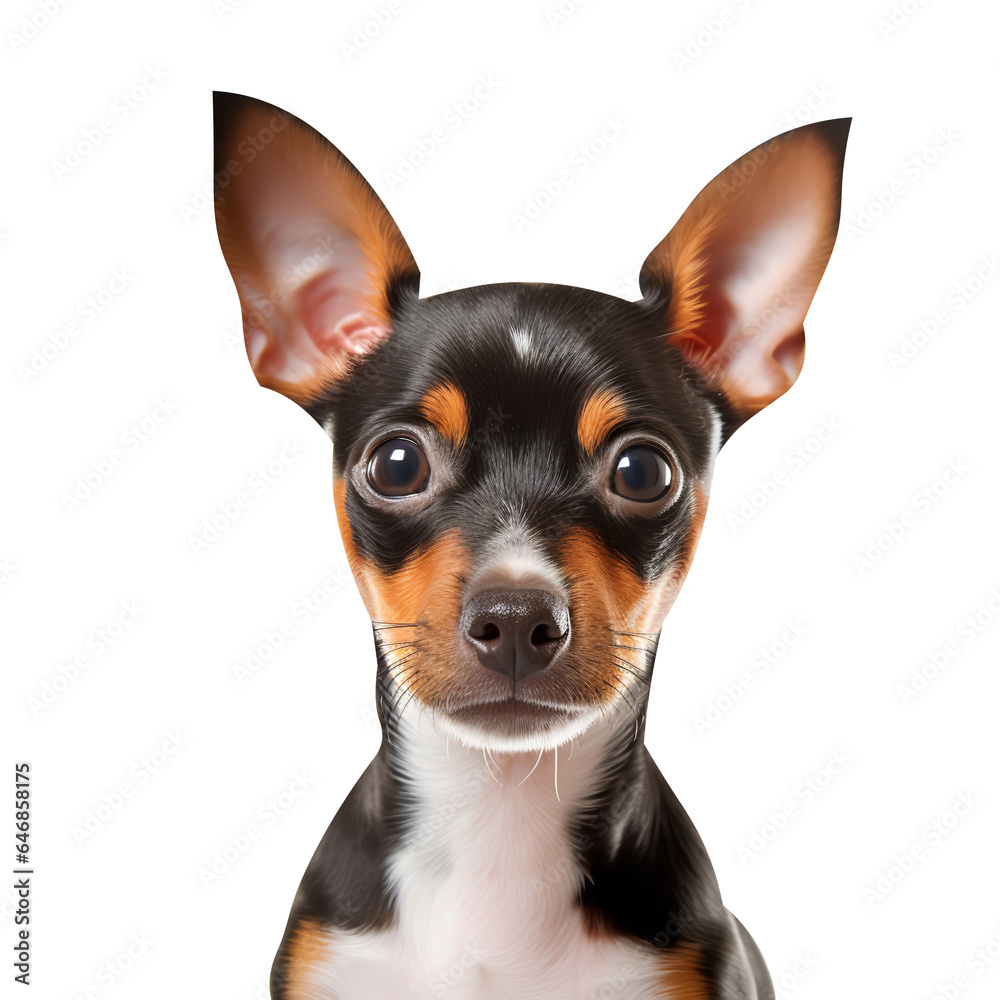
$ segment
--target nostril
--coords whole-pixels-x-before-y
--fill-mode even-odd
[[[499,626],[492,622],[487,622],[480,625],[478,629],[474,628],[469,630],[472,637],[481,641],[489,641],[499,639],[501,634]]]
[[[554,623],[544,622],[537,625],[532,632],[530,638],[531,645],[536,647],[543,646],[548,643],[560,641],[564,638],[564,633],[560,633]]]

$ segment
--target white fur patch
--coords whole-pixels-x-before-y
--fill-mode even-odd
[[[395,926],[377,933],[334,933],[330,941],[330,962],[315,978],[315,996],[340,1000],[426,1000],[441,996],[454,1000],[586,1000],[607,996],[620,1000],[670,996],[664,992],[664,956],[647,944],[588,933],[576,899],[584,878],[568,837],[570,820],[600,782],[602,769],[607,766],[610,746],[631,734],[630,718],[605,718],[572,743],[544,752],[488,756],[447,740],[423,718],[423,733],[408,719],[400,747],[414,798],[411,830],[406,845],[391,859],[389,879],[395,895]]]
[[[566,597],[563,575],[556,564],[544,554],[541,546],[526,526],[522,515],[509,509],[507,523],[496,532],[479,558],[477,570],[468,583],[468,592],[473,593],[490,588],[519,588],[548,590],[562,597]]]
[[[525,361],[530,361],[534,357],[535,351],[535,346],[530,332],[523,328],[512,328],[510,332],[515,351],[520,358]]]

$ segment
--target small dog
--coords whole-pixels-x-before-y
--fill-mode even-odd
[[[382,747],[334,818],[305,872],[272,970],[274,1000],[493,1000],[618,998],[774,998],[766,966],[750,935],[726,909],[703,842],[644,747],[645,707],[659,629],[689,569],[706,511],[712,467],[720,447],[743,421],[785,392],[799,374],[804,352],[803,319],[834,247],[849,119],[821,122],[784,133],[741,157],[706,186],[640,268],[641,300],[632,302],[586,289],[534,283],[494,284],[419,298],[419,270],[397,226],[362,175],[320,133],[283,111],[248,97],[215,95],[216,213],[221,246],[239,294],[249,359],[260,384],[289,396],[317,420],[334,441],[334,494],[345,550],[374,627]]]

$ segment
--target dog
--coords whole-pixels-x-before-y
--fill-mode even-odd
[[[271,972],[273,1000],[470,1000],[692,998],[763,1000],[774,995],[764,960],[746,929],[726,908],[702,840],[644,747],[647,696],[659,630],[688,571],[703,523],[714,460],[737,426],[790,388],[803,365],[803,320],[831,254],[838,226],[848,118],[802,126],[764,143],[731,164],[704,188],[641,266],[639,301],[549,283],[502,283],[420,297],[418,266],[396,224],[366,180],[326,138],[291,114],[247,96],[215,94],[216,218],[221,247],[238,292],[249,359],[258,382],[301,405],[333,438],[335,505],[346,554],[373,624],[381,749],[339,809],[305,871]]]

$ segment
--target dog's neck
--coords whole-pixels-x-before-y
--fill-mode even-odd
[[[465,745],[435,729],[427,715],[403,713],[382,751],[405,792],[407,834],[390,864],[389,881],[394,884],[398,919],[429,950],[437,943],[461,939],[522,941],[526,926],[545,936],[549,924],[573,909],[587,875],[584,858],[595,850],[613,854],[621,845],[625,826],[634,819],[634,810],[622,804],[637,802],[629,775],[637,755],[644,754],[640,730],[630,712],[609,714],[569,743],[546,750],[499,753]],[[522,903],[504,908],[502,920],[492,901],[499,885]]]

